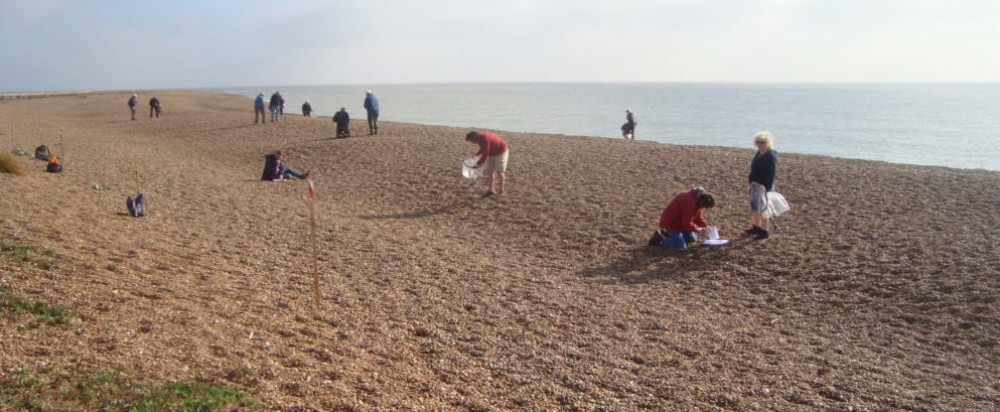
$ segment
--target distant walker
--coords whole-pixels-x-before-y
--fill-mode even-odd
[[[155,96],[150,99],[149,103],[150,111],[150,118],[154,118],[154,114],[157,119],[161,112],[162,107],[160,102]]]
[[[364,108],[366,108],[369,131],[369,135],[378,135],[378,120],[380,109],[379,99],[373,94],[371,90],[367,90],[364,102]]]
[[[635,122],[634,113],[630,109],[626,109],[626,121],[621,127],[622,135],[625,140],[634,140],[635,136],[635,130],[637,123]]]

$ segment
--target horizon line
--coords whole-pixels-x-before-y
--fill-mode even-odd
[[[330,86],[349,87],[355,86],[365,88],[381,86],[451,85],[527,85],[550,84],[604,84],[627,85],[661,84],[694,85],[999,85],[1000,81],[864,81],[810,80],[808,81],[519,81],[413,82],[364,83],[319,84],[245,85],[169,87],[157,88],[136,88],[57,90],[42,90],[0,91],[0,97],[7,98],[15,96],[34,96],[64,94],[105,93],[123,92],[156,91],[207,90],[253,88],[310,87],[326,87]]]

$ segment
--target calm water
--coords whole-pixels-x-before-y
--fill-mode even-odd
[[[372,88],[382,104],[380,120],[515,131],[620,138],[619,126],[624,122],[624,110],[629,107],[637,114],[637,139],[677,144],[737,147],[750,149],[752,134],[765,128],[775,134],[775,146],[779,151],[914,164],[1000,171],[1000,84],[717,84],[661,83],[610,84],[590,83],[542,83],[538,84],[461,84],[350,86],[306,86],[212,89],[216,91],[251,96],[263,91],[267,97],[277,88],[286,97],[289,112],[296,113],[307,98],[320,116],[330,116],[343,105],[354,118],[364,118],[363,100],[365,89]]]

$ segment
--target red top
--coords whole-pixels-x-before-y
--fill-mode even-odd
[[[477,162],[477,166],[483,164],[486,160],[488,156],[495,156],[500,155],[507,151],[508,147],[507,143],[497,134],[490,132],[479,132],[479,142],[480,150],[475,154],[480,156],[480,160]]]
[[[698,197],[694,190],[692,189],[681,192],[673,198],[662,212],[659,223],[659,227],[673,232],[694,232],[700,227],[706,227],[707,223],[702,215],[702,210],[698,205]]]

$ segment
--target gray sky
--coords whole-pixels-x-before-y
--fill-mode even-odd
[[[284,85],[491,82],[787,82],[813,81],[854,82],[1000,82],[1000,1],[996,0],[447,0],[399,0],[275,1],[235,0],[141,2],[117,0],[0,0],[0,91],[105,90]]]

